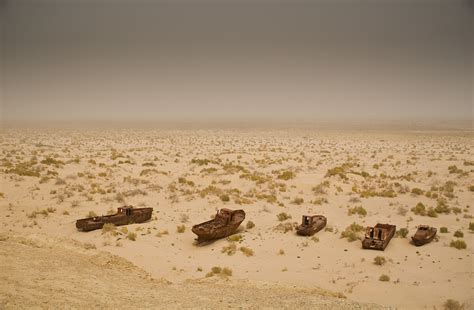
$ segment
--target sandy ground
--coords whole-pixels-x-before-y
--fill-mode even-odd
[[[440,308],[447,299],[457,300],[468,308],[473,308],[473,254],[472,231],[473,171],[472,134],[464,132],[427,132],[300,130],[141,130],[32,130],[8,129],[1,132],[0,185],[0,231],[8,235],[38,235],[61,239],[61,245],[73,240],[126,259],[156,279],[165,279],[177,286],[168,300],[179,295],[180,286],[203,280],[205,285],[216,282],[226,288],[245,281],[245,290],[253,291],[252,283],[268,282],[279,290],[294,287],[336,292],[354,301],[404,308]],[[124,204],[154,207],[153,219],[147,223],[128,225],[127,230],[78,232],[74,224],[76,219],[86,217],[88,213],[105,214]],[[194,224],[208,220],[220,207],[244,209],[247,215],[238,233],[241,238],[237,241],[222,239],[203,246],[197,246],[190,228]],[[340,234],[353,222],[366,227],[378,222],[394,224],[409,231],[406,237],[394,238],[384,252],[363,250],[359,240],[350,242]],[[328,219],[327,229],[310,238],[296,236],[294,230],[285,232],[280,229],[300,221],[303,214],[324,214]],[[438,240],[422,247],[414,247],[408,240],[420,223],[447,228],[449,233],[438,233]],[[133,281],[135,272],[120,281],[105,281],[102,276],[96,278],[104,294],[121,289],[121,282]],[[229,268],[233,272],[222,285],[222,276],[206,277],[213,267]],[[264,305],[272,299],[269,290],[246,306]],[[38,254],[32,254],[9,262],[22,268],[29,256],[33,264]],[[452,240],[464,241],[467,249],[459,249],[449,246]],[[425,215],[417,214],[412,210],[419,202],[425,206]],[[349,214],[354,207],[362,207],[367,214]],[[382,266],[374,264],[375,256],[383,256],[386,261]],[[194,296],[213,302],[209,297],[199,297],[199,286],[193,287]],[[229,301],[233,300],[231,289],[222,288]],[[151,296],[142,306],[157,305]],[[303,307],[319,302],[311,299],[298,306]],[[241,247],[252,250],[253,255],[247,257]],[[284,212],[289,218],[281,221],[276,216]],[[389,276],[390,281],[378,281],[382,274]],[[7,277],[14,282],[16,274],[8,272]],[[63,299],[78,306],[81,301]],[[184,232],[178,232],[179,225],[184,225]],[[33,281],[29,289],[33,292],[36,286]],[[246,227],[250,220],[256,227]]]

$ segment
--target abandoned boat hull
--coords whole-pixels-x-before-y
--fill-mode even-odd
[[[303,223],[297,227],[296,231],[298,235],[303,236],[311,236],[323,229],[326,226],[327,222],[327,218],[323,216],[313,216],[313,221],[311,224],[305,225],[304,222],[305,221],[304,217],[303,215]]]
[[[367,232],[371,229],[375,230],[381,234],[374,236],[375,235],[370,236],[368,232],[365,237],[362,241],[362,248],[367,249],[379,250],[384,251],[393,237],[395,233],[396,229],[396,225],[384,224],[377,224],[376,226],[367,228]]]
[[[223,238],[231,235],[235,233],[242,222],[245,218],[245,212],[242,210],[227,210],[229,218],[227,219],[220,218],[219,211],[215,219],[202,223],[193,226],[192,231],[198,236],[197,241],[200,242],[208,241]]]
[[[93,217],[81,219],[76,221],[76,228],[83,231],[90,231],[102,228],[105,224],[109,223],[113,224],[117,226],[126,225],[136,223],[142,223],[150,219],[152,214],[153,208],[131,208],[131,211],[124,210],[125,213],[121,213],[120,208],[117,214],[102,216]],[[128,215],[127,212],[131,212]]]
[[[411,237],[412,241],[415,246],[421,246],[431,242],[436,236],[437,230],[436,228],[431,227],[426,231],[422,231],[418,229],[414,236]]]

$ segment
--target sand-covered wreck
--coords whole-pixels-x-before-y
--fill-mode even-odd
[[[119,207],[116,214],[101,216],[91,217],[77,220],[76,225],[77,229],[84,231],[89,231],[97,229],[101,229],[106,223],[110,223],[117,226],[130,224],[135,223],[141,223],[146,221],[150,219],[152,214],[153,208],[135,208],[129,205],[130,206]]]
[[[362,246],[364,249],[385,250],[388,244],[393,237],[395,233],[396,229],[396,225],[386,224],[382,224],[378,223],[373,227],[367,227],[366,230],[365,237],[362,241]]]
[[[303,215],[302,218],[302,223],[296,229],[297,234],[303,236],[311,236],[321,230],[325,227],[327,223],[327,219],[325,216],[321,215]]]
[[[427,225],[419,225],[416,232],[412,237],[413,244],[417,246],[420,246],[430,242],[435,238],[437,231],[436,227],[431,227]]]
[[[202,242],[221,238],[226,237],[236,232],[239,226],[245,218],[245,212],[242,210],[234,210],[223,208],[218,211],[214,219],[193,226],[192,231],[198,236],[197,241]]]

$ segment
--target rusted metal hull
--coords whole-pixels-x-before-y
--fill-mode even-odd
[[[303,224],[299,225],[296,230],[297,234],[303,236],[311,236],[323,229],[326,226],[327,222],[327,218],[323,216],[315,216],[312,223],[307,225]]]
[[[414,245],[417,246],[421,246],[430,242],[435,238],[437,231],[437,229],[433,227],[430,227],[429,230],[425,231],[418,229],[414,236],[412,236],[412,240]]]
[[[238,228],[245,218],[245,212],[242,210],[236,210],[232,212],[230,222],[225,222],[217,216],[215,219],[202,223],[193,226],[192,231],[198,236],[197,241],[202,242],[226,237],[236,232]]]
[[[125,213],[119,213],[111,215],[94,217],[81,219],[76,221],[76,228],[83,231],[90,231],[100,229],[107,223],[111,223],[117,226],[130,224],[135,223],[141,223],[146,221],[150,219],[152,214],[153,208],[134,208],[132,213],[128,215]]]
[[[362,247],[365,249],[381,250],[381,251],[385,250],[385,249],[394,235],[396,230],[396,226],[388,224],[378,224],[373,227],[381,232],[382,237],[374,236],[368,236],[367,233],[365,237],[362,241]]]

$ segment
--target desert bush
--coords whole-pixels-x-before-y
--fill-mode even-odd
[[[376,265],[380,265],[380,266],[385,264],[386,262],[386,261],[385,257],[381,256],[376,256],[374,259],[374,264]]]
[[[412,194],[419,195],[423,195],[424,191],[419,188],[413,188],[411,191]]]
[[[434,209],[436,213],[441,213],[448,214],[452,211],[451,210],[448,206],[445,200],[444,199],[440,199],[437,201],[437,205],[435,209]]]
[[[287,222],[285,223],[281,223],[277,225],[274,229],[276,231],[277,231],[281,232],[286,233],[293,230],[295,225],[291,223]]]
[[[97,217],[97,214],[93,211],[89,211],[89,213],[85,216],[88,217]]]
[[[440,233],[448,233],[448,228],[446,227],[440,227]]]
[[[280,212],[277,216],[278,220],[280,221],[284,221],[292,218],[291,215],[286,214],[288,213],[283,212],[281,214]]]
[[[346,230],[341,233],[341,238],[345,238],[350,242],[352,242],[359,239],[359,234],[364,228],[363,226],[359,225],[354,222],[345,229]]]
[[[426,214],[426,208],[423,203],[420,202],[419,201],[415,207],[410,210],[417,215],[425,216]]]
[[[356,206],[358,207],[355,207],[348,209],[348,215],[358,214],[361,217],[363,217],[367,215],[367,211],[361,206]]]
[[[461,310],[465,308],[464,305],[457,301],[452,299],[448,299],[443,305],[444,309],[447,310]]]
[[[296,177],[296,175],[293,171],[289,170],[288,170],[280,173],[277,177],[279,179],[284,180],[288,180],[292,179]]]
[[[178,225],[177,228],[177,232],[180,233],[184,233],[186,228],[185,225]]]
[[[227,238],[228,241],[233,242],[238,242],[242,240],[243,239],[242,235],[238,234],[233,234],[235,235],[232,235],[228,237]]]
[[[116,230],[116,226],[112,223],[106,223],[102,228],[102,234],[103,234],[111,232],[115,232]]]
[[[474,222],[470,222],[469,225],[469,229],[472,233],[474,230]]]
[[[385,282],[390,281],[390,277],[387,275],[383,274],[379,277],[379,281],[381,281]]]
[[[396,233],[396,235],[397,237],[406,238],[406,236],[407,236],[409,232],[407,228],[400,228]]]
[[[226,202],[230,201],[230,199],[229,195],[225,194],[224,194],[220,196],[221,201]]]
[[[399,208],[398,206],[397,214],[401,216],[406,216],[406,215],[408,211],[409,210],[401,206]]]
[[[300,205],[304,202],[304,199],[300,197],[295,197],[292,202],[293,204]]]
[[[223,253],[225,253],[230,256],[236,253],[237,248],[234,242],[231,242],[228,246],[224,246],[221,251]]]
[[[222,275],[227,276],[232,276],[233,273],[231,269],[227,267],[224,267],[222,270]]]
[[[460,249],[466,249],[467,247],[466,243],[465,242],[465,241],[459,239],[457,240],[452,240],[450,244],[450,247],[453,247],[459,250]]]
[[[454,237],[460,238],[463,238],[464,236],[463,232],[459,230],[457,230],[456,232],[455,230]]]
[[[244,246],[240,247],[240,251],[247,256],[252,256],[254,255],[254,251],[251,249],[247,247],[242,247]]]
[[[128,232],[127,236],[127,240],[128,239],[132,241],[136,241],[137,235],[137,234],[132,232]]]
[[[183,213],[183,214],[180,215],[180,219],[181,223],[187,223],[189,220],[189,215]]]
[[[430,207],[427,212],[426,215],[430,217],[437,217],[438,215],[438,213],[431,207]]]
[[[253,229],[251,228],[255,227],[255,225],[252,221],[248,221],[246,224],[246,228],[249,229]]]

